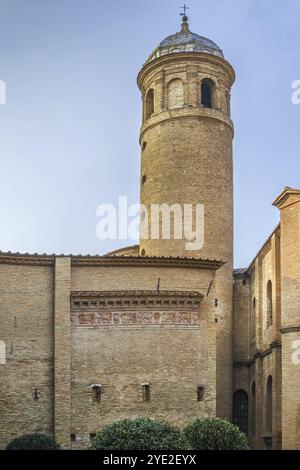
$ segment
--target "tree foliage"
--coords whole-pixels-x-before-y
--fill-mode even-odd
[[[97,450],[183,450],[189,448],[183,432],[176,427],[162,421],[157,421],[147,418],[138,418],[136,419],[127,419],[115,422],[104,427],[96,436],[93,440],[91,447]]]
[[[52,437],[47,435],[38,433],[30,434],[23,435],[11,441],[6,448],[8,450],[53,450],[61,448]]]
[[[239,428],[228,421],[218,418],[207,418],[203,419],[197,419],[185,428],[185,435],[193,450],[244,450],[248,449],[247,436],[241,432]]]

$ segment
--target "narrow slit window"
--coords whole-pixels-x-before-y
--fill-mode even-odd
[[[90,387],[92,388],[92,393],[93,401],[96,402],[100,402],[102,397],[102,385],[100,384],[94,384]]]
[[[200,402],[204,400],[204,387],[203,385],[199,385],[197,388],[197,401]]]
[[[71,442],[76,442],[76,434],[73,434],[72,432],[71,437]]]
[[[273,308],[272,289],[272,282],[269,280],[267,284],[267,327],[271,326],[273,321]]]
[[[142,384],[142,398],[144,402],[149,402],[151,398],[151,388],[149,383],[145,383],[147,384]]]

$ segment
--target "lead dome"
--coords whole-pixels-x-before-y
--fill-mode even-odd
[[[146,63],[148,63],[155,59],[167,54],[187,52],[198,52],[210,54],[224,58],[223,52],[216,43],[205,37],[199,35],[190,31],[188,21],[188,17],[184,15],[180,32],[178,32],[165,38],[147,59]]]

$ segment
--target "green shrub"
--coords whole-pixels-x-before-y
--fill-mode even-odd
[[[127,419],[113,423],[104,427],[96,436],[93,440],[91,445],[92,449],[101,450],[183,450],[189,448],[183,432],[180,429],[165,422],[152,420],[148,418],[138,418],[136,419]]]
[[[205,418],[196,420],[186,427],[184,432],[193,450],[244,450],[248,449],[248,444],[246,435],[239,430],[239,428],[226,420],[215,418]]]
[[[53,438],[47,435],[38,433],[30,434],[21,436],[11,441],[6,448],[8,450],[52,450],[59,449],[60,447]]]

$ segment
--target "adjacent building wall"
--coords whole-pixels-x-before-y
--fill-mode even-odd
[[[274,205],[280,209],[281,221],[281,274],[282,320],[281,324],[282,342],[282,411],[283,445],[283,449],[300,449],[300,191],[289,188],[285,188],[284,192],[275,200]]]
[[[280,332],[281,316],[280,255],[280,227],[278,227],[267,241],[251,264],[249,268],[235,273],[234,290],[234,391],[241,390],[247,391],[249,412],[248,419],[248,432],[251,444],[258,448],[281,448],[281,336]],[[272,381],[272,388],[270,401],[270,385]]]

